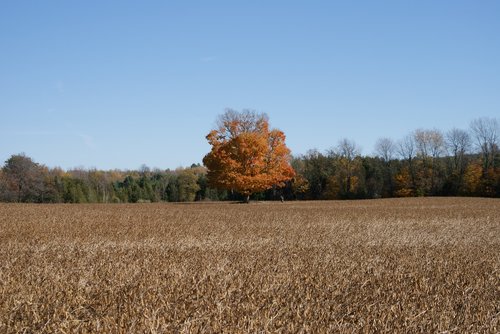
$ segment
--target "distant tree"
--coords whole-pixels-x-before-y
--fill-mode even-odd
[[[141,170],[140,176],[138,179],[138,184],[140,191],[140,199],[141,201],[145,201],[156,202],[157,198],[155,197],[155,193],[153,189],[154,185],[153,183],[153,179],[150,177],[149,172],[147,174],[142,172]]]
[[[195,170],[190,168],[191,169],[185,169],[179,172],[177,180],[178,184],[178,200],[183,202],[188,201],[193,201],[196,199],[196,195],[200,188],[197,182],[198,181],[198,177],[195,172]]]
[[[109,202],[112,197],[112,188],[110,185],[108,174],[106,172],[95,169],[90,169],[86,178],[88,182],[93,194],[95,194],[95,201],[98,202],[105,203]]]
[[[441,181],[440,176],[441,170],[441,166],[439,158],[444,151],[444,137],[439,130],[425,130],[419,129],[414,132],[414,141],[416,145],[417,155],[420,159],[418,174],[418,191],[423,195],[435,195],[439,186]]]
[[[308,188],[306,199],[325,199],[328,197],[327,190],[330,177],[334,174],[335,167],[334,164],[334,157],[325,155],[316,150],[309,150],[303,157],[292,159],[292,165],[299,175],[302,175],[307,180]]]
[[[471,139],[469,134],[465,130],[454,128],[447,132],[445,137],[446,139],[446,147],[448,151],[453,159],[453,170],[457,173],[463,174],[465,167],[465,158],[471,147]]]
[[[41,195],[43,191],[44,179],[42,168],[39,164],[34,162],[31,158],[22,153],[22,154],[13,155],[6,161],[2,171],[4,182],[5,191],[3,196],[6,201],[15,202],[37,202],[41,201]]]
[[[154,200],[152,201],[167,201],[168,199],[167,192],[167,188],[170,180],[169,176],[165,173],[159,170],[155,170],[151,178],[153,185],[154,196]]]
[[[470,151],[471,145],[471,139],[469,133],[460,129],[454,128],[445,134],[445,143],[449,156],[448,160],[449,162],[449,169],[447,182],[445,191],[445,195],[458,195],[463,189],[463,180],[467,165],[467,155]]]
[[[415,143],[413,135],[408,135],[398,142],[398,146],[397,147],[399,155],[401,159],[406,160],[411,166],[411,164],[414,159],[416,155]]]
[[[151,172],[151,168],[146,165],[147,164],[142,164],[139,169],[139,171],[141,175],[141,176],[145,176],[147,177],[149,176]]]
[[[395,176],[397,187],[397,196],[414,196],[416,193],[416,181],[415,162],[416,152],[414,136],[411,134],[406,136],[398,142],[397,148],[400,158],[407,164],[406,168],[401,168],[399,172]]]
[[[392,187],[391,179],[387,177],[391,176],[391,169],[389,166],[390,161],[386,162],[378,157],[361,157],[362,164],[361,169],[364,175],[364,197],[370,198],[389,197],[392,191],[389,187]],[[362,194],[359,191],[358,196]]]
[[[128,175],[124,180],[121,186],[125,191],[125,201],[132,202],[130,203],[135,203],[142,199],[143,199],[141,188],[139,184],[135,178],[131,175]]]
[[[469,164],[465,171],[464,176],[464,183],[465,193],[468,195],[476,195],[481,194],[482,167],[480,162],[476,163],[474,162]]]
[[[408,197],[416,195],[415,190],[414,184],[409,170],[409,166],[403,166],[395,176],[396,190],[395,195],[399,197]]]
[[[216,189],[210,187],[208,183],[207,172],[207,168],[199,164],[195,164],[193,163],[189,169],[196,175],[197,179],[197,185],[200,187],[196,194],[195,200],[199,201],[204,200],[222,200],[224,197],[223,192],[220,192]]]
[[[351,140],[345,139],[340,140],[337,147],[329,154],[335,158],[336,170],[335,174],[329,181],[330,195],[334,198],[354,198],[362,189],[361,185],[364,178],[362,175],[362,162],[360,156],[360,150],[354,141]]]
[[[62,201],[61,192],[61,184],[59,176],[60,169],[50,169],[45,166],[40,166],[40,171],[42,179],[42,184],[41,191],[39,197],[39,201],[43,203],[57,203]]]
[[[212,147],[211,152],[204,157],[203,162],[208,170],[207,176],[210,185],[219,188],[236,191],[245,196],[247,203],[251,194],[269,189],[274,186],[281,187],[296,174],[290,165],[290,151],[285,144],[285,136],[282,131],[275,129],[269,129],[268,118],[265,114],[260,114],[253,111],[246,110],[239,112],[232,110],[228,110],[218,118],[218,128],[210,132],[206,138]]]
[[[393,164],[394,155],[397,149],[397,145],[392,139],[384,137],[377,140],[375,147],[375,151],[377,156],[381,159],[384,164],[384,167],[381,172],[383,180],[381,192],[376,194],[386,197],[392,197],[394,189],[393,180],[394,177]],[[376,184],[375,179],[373,179],[371,183]]]
[[[63,179],[64,189],[63,196],[62,196],[65,203],[85,203],[89,202],[88,194],[86,191],[86,187],[83,179],[77,178],[70,175],[66,175]]]
[[[309,184],[308,180],[298,173],[292,180],[290,185],[291,187],[291,191],[295,199],[303,199],[304,195],[309,191]]]
[[[196,195],[196,199],[199,200],[205,200],[203,199],[213,200],[217,199],[217,192],[213,193],[212,194],[211,190],[208,185],[208,180],[206,176],[206,173],[202,174],[198,175],[197,185],[198,183],[200,189],[199,190]]]
[[[487,173],[488,169],[495,167],[495,158],[498,150],[500,135],[500,128],[497,119],[485,118],[479,118],[472,121],[470,125],[472,135],[475,140],[476,146],[482,154],[483,166],[483,174]]]
[[[444,138],[442,134],[439,130],[425,130],[419,129],[414,132],[414,141],[416,145],[417,154],[425,159],[431,158],[432,159],[438,158],[443,152],[444,148]]]
[[[166,191],[166,197],[169,202],[176,202],[180,201],[179,195],[179,191],[177,178],[178,178],[176,174],[170,174],[169,176],[169,180],[168,185]]]
[[[385,138],[379,138],[376,143],[375,148],[376,153],[383,161],[388,162],[393,159],[393,156],[396,149],[396,146],[393,140],[389,138],[383,137]]]

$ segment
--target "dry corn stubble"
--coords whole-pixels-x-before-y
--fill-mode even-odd
[[[78,333],[101,332],[119,333],[266,332],[337,332],[341,333],[378,332],[499,332],[500,300],[500,201],[496,199],[444,198],[425,198],[364,201],[265,203],[241,205],[221,203],[195,204],[81,205],[0,205],[0,333]]]

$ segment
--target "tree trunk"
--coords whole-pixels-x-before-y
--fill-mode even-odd
[[[246,195],[245,199],[245,203],[249,204],[250,202],[250,195]]]

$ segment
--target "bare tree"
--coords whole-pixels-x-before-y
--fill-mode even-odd
[[[399,156],[403,159],[409,161],[410,165],[415,157],[416,152],[414,136],[412,135],[408,135],[399,141],[397,147]]]
[[[482,155],[483,163],[483,172],[486,172],[490,167],[494,167],[495,163],[495,156],[498,150],[500,131],[499,124],[497,119],[489,118],[480,118],[472,121],[470,127],[472,135],[475,140],[477,148],[479,149]]]
[[[445,142],[444,137],[441,131],[437,130],[429,130],[429,133],[428,131],[430,153],[433,160],[437,159],[437,158],[441,157],[445,150]]]
[[[219,132],[228,138],[245,132],[253,132],[258,131],[263,127],[261,126],[269,121],[267,114],[263,113],[259,113],[253,110],[245,109],[240,112],[236,110],[229,108],[225,110],[224,114],[220,115],[219,116],[216,122]]]
[[[414,132],[414,138],[417,151],[417,155],[421,158],[422,164],[420,176],[419,178],[420,190],[424,192],[433,194],[437,191],[436,186],[437,181],[436,176],[439,175],[441,165],[438,159],[444,151],[444,136],[440,131],[435,129],[431,130],[419,129]]]
[[[393,157],[396,147],[396,146],[393,140],[389,138],[383,137],[384,138],[379,138],[376,143],[375,148],[376,154],[380,157],[386,162],[390,161]]]
[[[353,185],[354,185],[355,175],[358,168],[359,162],[360,149],[354,141],[345,138],[340,140],[335,150],[335,154],[337,157],[337,162],[341,177],[343,186],[342,187],[345,194],[350,194],[348,193],[354,192]]]
[[[141,176],[145,176],[146,177],[150,176],[151,172],[151,168],[146,165],[147,164],[142,164],[139,169]]]
[[[408,165],[409,172],[411,180],[411,185],[413,189],[416,189],[416,185],[415,166],[414,162],[416,155],[416,146],[413,134],[409,134],[399,141],[397,146],[398,154],[402,159],[407,161]]]
[[[350,161],[354,160],[354,158],[360,155],[360,149],[356,144],[354,141],[345,138],[341,140],[340,139],[339,143],[336,148],[336,153],[340,156]]]
[[[459,175],[462,175],[465,170],[465,156],[469,151],[471,147],[471,140],[470,136],[466,131],[461,129],[454,128],[447,132],[445,137],[446,139],[445,143],[447,149],[453,160],[453,171]]]
[[[429,153],[429,141],[427,137],[427,131],[422,129],[418,129],[413,132],[415,147],[416,145],[417,155],[418,155],[425,159],[428,157]]]
[[[444,147],[444,137],[442,133],[438,130],[427,130],[419,129],[414,132],[414,138],[417,150],[417,154],[425,159],[429,157],[437,158],[443,153]]]

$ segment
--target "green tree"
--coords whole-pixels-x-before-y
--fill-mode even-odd
[[[303,156],[292,160],[292,166],[296,169],[297,173],[303,176],[306,180],[308,190],[305,197],[309,199],[323,199],[327,198],[326,192],[330,177],[335,173],[335,167],[332,156],[326,156],[317,150],[310,150]]]
[[[197,192],[201,189],[197,182],[198,181],[198,177],[193,169],[183,169],[178,175],[177,181],[178,185],[178,200],[183,202],[188,201],[195,201]]]
[[[88,200],[84,190],[84,184],[82,180],[68,175],[63,178],[64,188],[64,192],[63,196],[64,202],[69,203],[84,203],[88,202]]]

